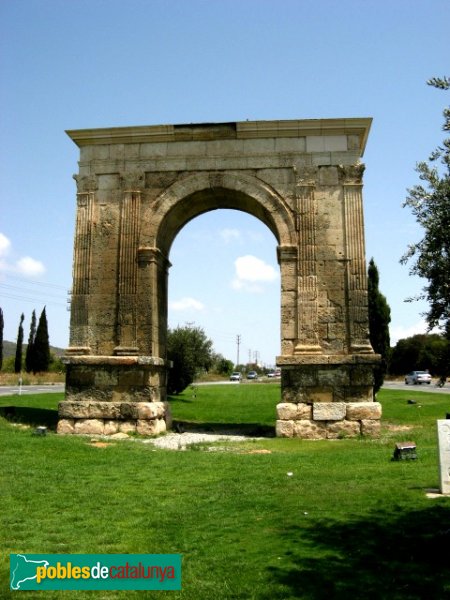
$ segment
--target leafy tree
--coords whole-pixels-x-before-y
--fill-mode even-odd
[[[17,341],[15,357],[14,370],[15,373],[20,373],[22,368],[22,357],[23,335],[23,327],[24,315],[22,312],[20,319],[20,324],[19,322]]]
[[[36,333],[36,314],[34,309],[32,315],[30,327],[30,331],[28,341],[25,358],[25,369],[27,373],[29,373],[34,370],[34,348]]]
[[[172,330],[168,329],[168,339],[167,343],[168,351],[168,357],[173,363],[173,368],[169,370],[168,381],[168,392],[171,394],[177,394],[181,392],[194,381],[197,371],[202,368],[208,370],[212,364],[212,341],[207,338],[205,332],[200,327],[178,327]]]
[[[450,138],[446,138],[441,145],[432,153],[427,162],[419,162],[416,167],[419,178],[423,183],[408,189],[408,196],[403,206],[408,206],[425,233],[422,240],[409,246],[407,251],[401,259],[402,264],[414,259],[410,273],[425,278],[428,282],[420,295],[413,299],[426,299],[429,305],[429,309],[425,316],[430,330],[435,327],[442,329],[450,345],[450,175]],[[427,84],[447,92],[450,88],[450,77],[430,79]],[[450,106],[443,110],[444,120],[443,131],[450,131]]]
[[[447,341],[444,336],[437,334],[417,334],[413,336],[399,340],[396,345],[392,350],[389,368],[390,375],[403,375],[412,370],[429,370],[432,375],[441,374],[444,369],[443,361],[446,359]]]
[[[33,353],[33,373],[48,371],[50,360],[50,350],[47,319],[45,306],[39,319],[33,346],[34,346]]]
[[[0,308],[0,370],[2,369],[3,363],[3,338],[4,324],[3,311],[1,307]]]
[[[231,360],[227,359],[222,356],[220,356],[219,361],[218,359],[215,363],[214,368],[217,373],[221,375],[230,375],[234,368],[234,364]]]
[[[371,344],[375,352],[382,357],[380,365],[375,369],[374,376],[374,392],[377,393],[383,383],[387,368],[390,350],[390,345],[389,324],[391,320],[391,313],[390,308],[385,297],[379,290],[379,272],[373,258],[370,259],[368,270],[368,303],[369,325],[369,335]]]

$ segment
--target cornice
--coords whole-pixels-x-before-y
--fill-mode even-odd
[[[98,145],[141,143],[204,141],[231,139],[283,138],[313,136],[357,135],[359,139],[359,153],[363,155],[372,122],[372,118],[337,118],[335,119],[278,120],[264,121],[248,121],[221,123],[165,125],[101,128],[94,129],[66,130],[67,134],[78,147]]]

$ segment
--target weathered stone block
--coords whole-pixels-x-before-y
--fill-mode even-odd
[[[114,419],[120,418],[120,404],[111,402],[89,402],[89,418]]]
[[[361,434],[364,436],[371,437],[375,438],[380,436],[381,430],[381,422],[378,420],[365,419],[361,421]]]
[[[323,402],[328,403],[333,402],[333,389],[327,390],[315,389],[310,391],[308,395],[308,401],[314,403],[319,402]]]
[[[158,435],[166,431],[166,424],[164,419],[157,419],[149,420],[144,419],[144,420],[137,420],[136,430],[138,434],[143,435]]]
[[[361,432],[360,423],[356,421],[350,421],[345,420],[341,421],[338,421],[327,424],[327,439],[338,439],[344,437],[355,437],[359,436]]]
[[[302,403],[279,403],[277,406],[277,415],[279,419],[284,420],[289,420],[310,419],[312,415],[312,406]]]
[[[276,408],[277,412],[278,419],[285,420],[296,419],[297,411],[297,404],[284,402],[285,403],[279,403]]]
[[[58,411],[60,418],[66,419],[67,418],[89,418],[89,403],[80,401],[61,401],[58,406]]]
[[[316,421],[320,421],[341,420],[345,418],[346,412],[346,404],[342,402],[334,402],[328,403],[320,402],[313,405],[313,419]]]
[[[351,421],[367,419],[380,419],[382,411],[381,408],[381,404],[377,402],[359,402],[357,403],[348,403],[346,411],[346,418]]]
[[[112,435],[117,433],[119,429],[119,422],[114,420],[105,420],[104,423],[104,435]]]
[[[125,433],[127,434],[136,432],[136,422],[134,421],[122,421],[124,422],[119,422],[118,428],[120,433]]]
[[[81,419],[75,422],[74,433],[79,434],[83,434],[102,435],[104,430],[104,424],[102,420],[96,419]]]
[[[131,402],[122,402],[120,405],[120,414],[121,418],[126,419],[138,419],[138,407],[139,403]]]
[[[318,439],[327,439],[327,428],[325,423],[311,421],[309,420],[300,420],[294,422],[294,437],[302,439],[309,439],[313,440]]]
[[[154,419],[163,417],[165,413],[165,406],[163,402],[142,402],[137,404],[137,419]]]
[[[73,434],[75,431],[74,424],[74,420],[72,419],[60,419],[58,422],[57,429],[57,433],[60,434]]]
[[[294,437],[294,421],[276,420],[276,437],[285,437],[290,438]]]

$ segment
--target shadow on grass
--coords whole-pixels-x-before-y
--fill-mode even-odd
[[[270,567],[270,577],[290,590],[289,598],[301,598],[311,600],[383,599],[396,600],[412,599],[442,600],[450,598],[450,506],[436,505],[429,508],[411,511],[402,511],[393,507],[393,512],[378,512],[365,518],[344,523],[330,520],[315,523],[306,529],[297,527],[286,533],[285,545],[291,550],[285,554],[285,562],[292,566],[286,568]]]
[[[203,422],[199,423],[191,421],[174,420],[173,425],[173,430],[179,433],[187,432],[200,433],[211,433],[219,435],[239,435],[255,437],[275,437],[275,430],[273,426],[262,425],[258,423],[225,423]]]
[[[0,406],[0,416],[4,418],[10,422],[24,424],[34,426],[45,426],[51,430],[56,430],[58,419],[58,411],[56,410],[31,407],[5,406]]]

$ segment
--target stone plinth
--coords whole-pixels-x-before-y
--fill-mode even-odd
[[[304,439],[332,439],[357,436],[378,437],[380,433],[381,405],[373,400],[373,367],[379,359],[377,355],[367,354],[344,356],[314,354],[294,357],[278,357],[277,364],[282,368],[282,402],[277,405],[277,435],[284,437],[296,437]]]
[[[82,355],[78,356],[65,356],[67,366],[66,387],[66,400],[59,404],[59,433],[112,435],[118,433],[137,433],[143,435],[155,435],[163,432],[171,427],[171,415],[169,403],[165,401],[167,369],[166,362],[154,357],[136,356],[113,356],[105,357]]]

